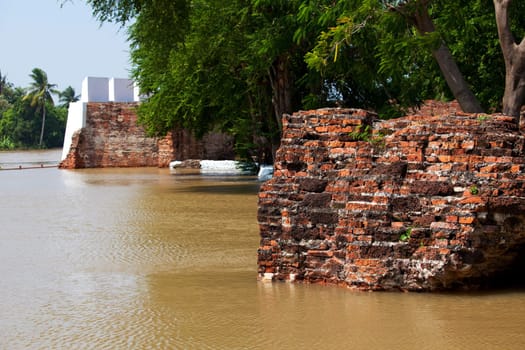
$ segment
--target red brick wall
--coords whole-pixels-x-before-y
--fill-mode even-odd
[[[125,167],[167,167],[172,160],[183,160],[192,158],[203,159],[233,159],[233,148],[230,137],[219,133],[211,133],[205,136],[202,140],[198,140],[187,131],[175,131],[162,138],[148,137],[143,127],[137,124],[136,103],[121,103],[109,102],[99,103],[91,102],[87,104],[86,121],[86,126],[73,135],[72,145],[66,158],[60,165],[61,168]]]
[[[158,140],[147,136],[143,128],[137,125],[137,117],[135,111],[137,103],[119,103],[109,102],[99,103],[91,102],[87,104],[86,126],[73,136],[73,142],[68,156],[61,166],[67,168],[117,167],[141,167],[158,165]]]
[[[277,152],[274,177],[260,187],[258,213],[261,238],[258,254],[259,275],[261,279],[305,281],[311,283],[331,283],[364,290],[433,290],[460,287],[471,288],[483,284],[487,277],[509,268],[519,256],[525,254],[525,138],[508,117],[465,115],[411,116],[387,121],[377,121],[375,115],[366,111],[350,109],[323,109],[296,113],[282,117],[284,127],[281,146]],[[356,130],[363,131],[368,124],[374,132],[369,136],[358,136]]]
[[[462,110],[459,104],[456,100],[446,102],[433,100],[427,100],[419,107],[410,112],[411,115],[430,116],[445,115],[445,114],[449,115],[453,115],[457,113],[461,113]]]

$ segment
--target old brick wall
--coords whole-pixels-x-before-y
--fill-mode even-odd
[[[449,101],[426,100],[417,108],[415,108],[409,112],[410,115],[427,116],[425,117],[431,116],[442,115],[446,114],[453,115],[460,112],[461,114],[462,110],[459,104],[456,100]]]
[[[509,267],[525,255],[525,138],[508,117],[493,115],[470,115],[459,113],[430,116],[413,116],[387,121],[378,121],[373,113],[352,109],[324,109],[299,112],[284,116],[282,143],[276,157],[274,177],[261,186],[258,211],[261,239],[258,254],[259,275],[262,280],[297,280],[314,283],[330,283],[363,290],[432,290],[475,287]]]
[[[141,167],[158,165],[158,140],[147,136],[144,129],[137,125],[137,116],[135,112],[138,103],[127,103],[105,102],[101,103],[91,102],[87,104],[86,125],[78,132],[74,134],[72,144],[68,156],[61,164],[62,168],[122,167]]]
[[[212,133],[205,135],[203,139],[199,140],[186,130],[174,131],[162,138],[149,137],[142,126],[137,124],[136,103],[100,102],[87,102],[86,123],[85,127],[75,133],[67,156],[60,164],[60,168],[127,167],[167,167],[172,160],[201,159],[233,159],[234,155],[231,137],[221,133]]]
[[[196,139],[187,129],[180,129],[172,132],[173,146],[173,159],[181,160],[194,159],[225,160],[225,159],[230,160],[235,158],[233,143],[233,137],[223,134],[225,133],[215,132],[209,133],[203,136],[201,140]]]

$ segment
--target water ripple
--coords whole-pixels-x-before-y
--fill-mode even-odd
[[[178,177],[158,169],[93,169],[74,171],[44,170],[0,173],[0,243],[0,330],[0,349],[258,349],[399,349],[410,350],[457,349],[524,349],[525,300],[523,291],[477,295],[449,295],[378,293],[355,293],[339,288],[281,283],[268,284],[256,282],[256,253],[259,241],[256,214],[256,186],[247,180],[193,177]]]

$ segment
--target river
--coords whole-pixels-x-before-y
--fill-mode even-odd
[[[172,174],[168,169],[105,169],[61,170],[53,168],[0,171],[0,349],[370,349],[525,349],[525,290],[511,289],[479,293],[449,293],[437,294],[353,292],[339,287],[258,282],[256,260],[259,237],[256,218],[258,182],[252,177],[222,177]],[[59,150],[45,151],[0,152],[0,168],[56,164],[60,156]]]

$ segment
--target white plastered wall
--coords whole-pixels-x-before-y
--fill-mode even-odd
[[[64,160],[69,152],[71,146],[73,133],[85,126],[86,112],[87,103],[79,101],[77,102],[73,102],[69,104],[67,123],[64,137],[64,141],[63,146],[62,155],[61,159]]]
[[[86,77],[82,83],[82,88],[80,102],[109,102],[109,78],[95,77]]]
[[[109,78],[109,101],[116,102],[135,102],[134,95],[134,86],[133,81],[129,79],[115,78]]]

